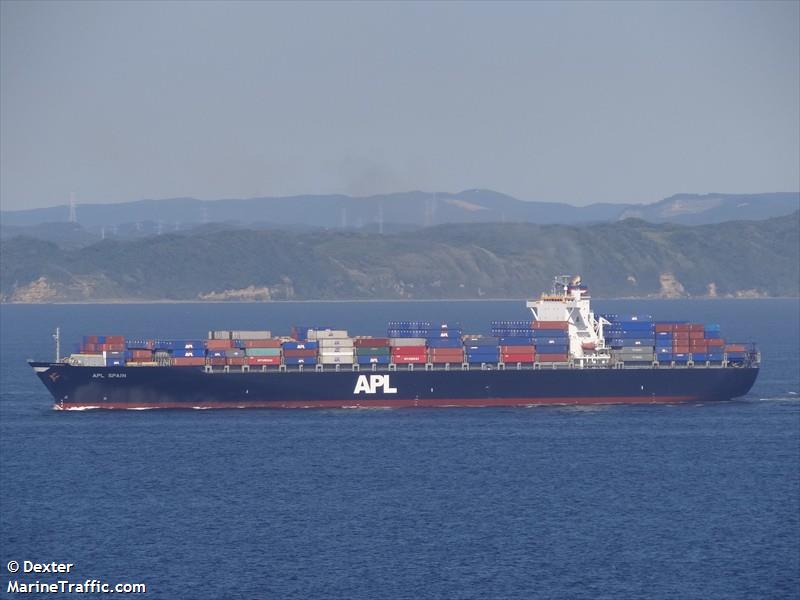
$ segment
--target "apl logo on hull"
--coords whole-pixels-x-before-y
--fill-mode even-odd
[[[379,375],[361,375],[359,376],[354,389],[354,394],[366,393],[367,394],[375,394],[380,388],[384,394],[392,394],[397,393],[397,389],[390,386],[390,377],[388,374],[384,375]]]

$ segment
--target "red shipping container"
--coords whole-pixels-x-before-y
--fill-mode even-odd
[[[124,344],[125,340],[124,336],[118,335],[115,335],[111,336],[105,336],[105,340],[107,344]]]
[[[414,355],[408,354],[401,354],[397,355],[392,355],[392,361],[397,364],[420,363],[426,363],[426,356],[423,354]]]
[[[463,354],[463,349],[459,348],[433,348],[428,350],[428,354],[440,355]]]
[[[133,359],[150,359],[153,355],[152,351],[148,350],[137,349],[131,351]]]
[[[277,348],[281,347],[281,340],[277,339],[263,339],[261,340],[241,340],[243,348]]]
[[[687,345],[673,345],[673,353],[689,353],[691,348]]]
[[[98,336],[94,335],[89,335],[91,336],[85,336],[85,340],[87,343],[96,344],[98,343]]]
[[[252,366],[271,365],[281,365],[281,356],[251,356],[247,358],[247,364]]]
[[[531,323],[531,328],[535,330],[543,329],[548,330],[568,330],[568,323],[564,321],[544,321],[538,320]]]
[[[426,350],[426,346],[394,346],[391,351],[393,356],[396,355],[414,355],[425,354]]]
[[[305,358],[317,356],[317,349],[285,349],[283,352],[284,356],[289,357],[305,357]]]
[[[500,353],[519,354],[528,354],[526,353],[534,354],[534,347],[531,345],[512,345],[508,346],[500,346]]]
[[[356,338],[353,343],[355,347],[385,347],[390,345],[388,338]]]
[[[223,340],[209,339],[205,341],[206,348],[211,349],[227,349],[233,347],[233,340]]]
[[[745,352],[746,350],[744,345],[742,344],[729,344],[725,346],[725,351],[728,352]]]
[[[568,354],[543,353],[536,356],[536,360],[539,362],[568,362]]]
[[[225,358],[223,357],[214,357],[208,359],[209,364],[213,366],[220,366],[225,365]]]
[[[722,339],[717,338],[715,339],[707,339],[706,341],[708,346],[710,347],[723,346],[724,344],[724,340]]]
[[[236,366],[241,366],[246,364],[246,357],[229,357],[225,359],[227,365]]]
[[[81,351],[84,353],[94,353],[98,352],[97,344],[95,343],[87,343],[82,346]]]
[[[705,326],[701,323],[692,323],[690,324],[689,325],[689,331],[694,332],[699,331],[704,332],[705,328]]]
[[[502,353],[501,358],[502,362],[507,363],[530,363],[534,362],[535,356],[533,353]]]
[[[689,332],[689,338],[692,339],[704,339],[705,335],[703,330],[693,330]]]
[[[434,357],[430,357],[429,362],[436,364],[456,363],[460,364],[463,363],[463,355],[460,357],[453,356],[451,357],[439,357],[441,356]]]
[[[670,332],[674,330],[674,324],[660,323],[656,323],[655,326],[655,331],[658,332]]]
[[[686,332],[690,331],[690,325],[688,324],[675,324],[674,327],[673,331],[676,332]]]

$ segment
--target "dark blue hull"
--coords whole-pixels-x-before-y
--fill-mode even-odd
[[[759,372],[756,366],[719,367],[601,368],[561,368],[486,370],[410,370],[400,367],[395,371],[255,371],[207,372],[201,367],[78,367],[60,363],[30,363],[54,398],[56,409],[107,408],[139,409],[154,408],[227,408],[250,407],[277,408],[449,406],[502,406],[552,404],[598,404],[706,401],[721,401],[745,395],[751,388]]]

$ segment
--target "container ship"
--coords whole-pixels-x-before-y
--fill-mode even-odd
[[[557,277],[552,290],[525,304],[532,314],[529,320],[494,320],[483,335],[464,332],[458,323],[423,321],[389,321],[385,337],[351,336],[348,331],[329,326],[294,326],[288,336],[273,336],[270,331],[209,331],[205,339],[164,340],[126,338],[122,336],[85,336],[77,352],[61,359],[57,334],[56,362],[28,362],[55,399],[55,409],[277,408],[468,407],[721,401],[745,395],[753,385],[760,367],[760,354],[754,344],[725,341],[718,325],[675,321],[657,321],[649,314],[594,314],[588,289],[578,277]]]

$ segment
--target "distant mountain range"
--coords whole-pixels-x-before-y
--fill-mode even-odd
[[[9,302],[101,301],[106,300],[203,300],[400,299],[524,297],[548,288],[553,274],[580,273],[596,295],[607,297],[747,297],[800,295],[800,211],[786,216],[763,220],[743,220],[696,226],[648,223],[639,219],[589,225],[541,225],[525,223],[477,223],[438,225],[399,233],[330,230],[294,231],[216,226],[126,240],[105,239],[88,245],[67,247],[23,235],[0,241],[0,301]]]
[[[135,237],[139,235],[187,229],[203,223],[225,223],[242,225],[252,228],[305,228],[394,230],[454,223],[493,223],[582,224],[616,221],[632,217],[655,223],[698,225],[737,220],[760,220],[790,214],[800,208],[800,193],[726,194],[679,194],[652,204],[595,204],[579,207],[561,203],[523,201],[494,191],[476,189],[455,193],[434,193],[418,191],[361,197],[338,195],[310,195],[287,197],[239,199],[205,201],[189,198],[138,201],[112,204],[78,204],[77,219],[83,229],[96,235]],[[2,236],[6,238],[21,234],[43,237],[41,231],[25,231],[47,223],[68,221],[69,207],[64,205],[48,208],[1,212]]]

